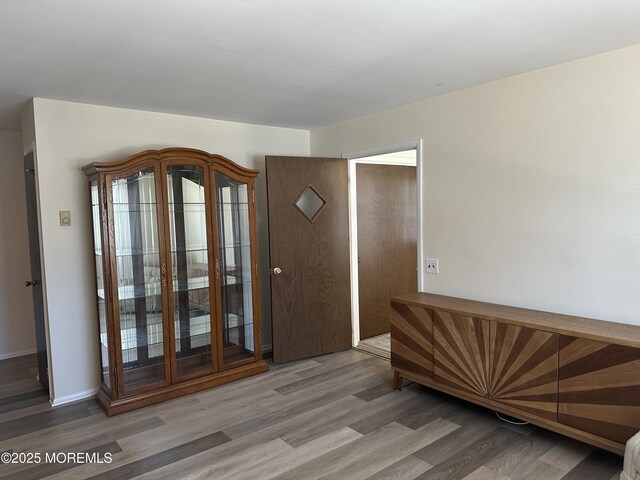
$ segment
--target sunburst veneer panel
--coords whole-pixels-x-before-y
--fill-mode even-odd
[[[391,301],[391,366],[399,369],[409,371],[424,377],[433,378],[433,310],[409,305]]]
[[[558,380],[558,335],[543,331],[496,322],[491,322],[490,398],[509,405],[552,420],[557,420]]]
[[[640,429],[640,349],[636,348],[569,336],[561,336],[559,360],[559,400],[558,421],[567,425],[587,431],[623,444]]]
[[[434,376],[437,382],[470,394],[487,397],[489,392],[489,321],[439,310],[434,310]]]
[[[394,370],[394,389],[400,389],[402,376],[425,385],[505,413],[516,416],[535,424],[622,455],[626,440],[640,428],[640,327],[455,298],[425,293],[418,293],[394,297],[392,302],[395,306],[392,316],[392,363]]]

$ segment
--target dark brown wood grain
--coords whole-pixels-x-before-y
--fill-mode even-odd
[[[365,339],[389,332],[390,325],[389,320],[390,313],[389,298],[417,288],[417,237],[418,233],[416,175],[416,167],[394,165],[356,164],[357,194],[358,271],[360,339]]]
[[[347,193],[347,159],[338,159],[267,156],[266,161],[269,222],[270,256],[270,268],[280,267],[282,274],[271,276],[273,347],[274,362],[280,362],[347,349],[351,347],[350,277],[349,268],[349,229]],[[311,223],[294,204],[301,192],[311,184],[327,202]]]
[[[621,443],[624,443],[640,429],[640,348],[636,348],[562,335],[560,344],[559,363],[559,408],[558,421],[563,423]]]

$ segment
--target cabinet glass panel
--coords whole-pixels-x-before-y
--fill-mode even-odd
[[[248,185],[232,179],[219,172],[215,172],[215,185],[217,200],[217,221],[219,245],[218,253],[222,304],[222,315],[221,324],[222,330],[223,362],[227,364],[255,356],[254,345],[251,254],[248,191]]]
[[[205,201],[204,170],[200,166],[167,166],[167,180],[173,287],[176,363],[177,375],[182,376],[212,369],[212,346],[210,309],[206,211]]]
[[[97,181],[92,181],[90,186],[92,202],[92,210],[94,241],[94,255],[96,270],[97,300],[99,324],[100,351],[101,353],[101,367],[102,381],[107,387],[111,387],[109,368],[109,359],[106,314],[104,268],[101,235],[101,222],[99,210],[99,189]]]
[[[128,390],[164,381],[164,361],[161,282],[164,272],[160,261],[157,222],[157,210],[154,168],[149,168],[126,178],[112,180],[112,194],[114,219],[116,262],[122,353],[123,387]]]

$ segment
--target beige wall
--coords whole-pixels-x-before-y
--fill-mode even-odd
[[[22,138],[20,132],[0,131],[0,227],[0,359],[35,352],[35,333],[31,289],[25,287],[23,282],[31,278],[25,197],[25,190],[22,145]]]
[[[60,403],[91,394],[98,385],[98,356],[93,272],[91,250],[91,230],[88,200],[88,188],[80,167],[93,161],[115,161],[142,150],[175,146],[186,146],[224,155],[242,165],[261,170],[257,184],[258,223],[261,282],[261,305],[263,317],[269,319],[269,292],[264,155],[309,155],[309,131],[269,127],[174,115],[56,101],[36,98],[33,103],[41,214],[41,228],[47,308],[51,347],[51,365],[55,402]],[[71,210],[72,227],[59,227],[58,210]],[[267,319],[263,329],[263,343],[270,344],[270,326]]]
[[[624,322],[640,324],[640,91],[640,49],[638,45],[478,86],[311,131],[311,154],[319,156],[335,156],[347,151],[423,138],[424,223],[424,256],[440,258],[440,275],[425,275],[426,291]]]

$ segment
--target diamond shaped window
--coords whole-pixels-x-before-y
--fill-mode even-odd
[[[300,195],[297,199],[294,204],[299,211],[311,222],[313,221],[324,206],[326,202],[313,186],[309,185]]]

